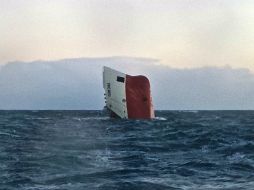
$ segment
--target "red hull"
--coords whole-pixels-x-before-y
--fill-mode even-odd
[[[128,118],[131,119],[149,119],[154,118],[154,112],[152,102],[149,80],[144,76],[134,76],[126,75],[126,100],[127,104]]]

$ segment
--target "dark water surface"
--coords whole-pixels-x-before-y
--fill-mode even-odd
[[[138,189],[152,190],[161,189],[254,189],[254,111],[195,111],[191,112],[169,111],[157,111],[157,119],[149,121],[111,119],[99,111],[0,111],[0,189],[32,189],[50,190],[57,189]]]

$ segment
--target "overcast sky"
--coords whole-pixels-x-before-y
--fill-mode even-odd
[[[247,69],[233,69],[229,67],[209,67],[186,69],[177,69],[156,64],[156,60],[148,59],[125,57],[113,57],[109,58],[92,58],[72,59],[55,61],[18,62],[6,64],[0,69],[0,109],[31,109],[35,110],[40,109],[80,109],[84,110],[91,109],[102,109],[105,104],[104,99],[104,90],[102,84],[102,67],[105,65],[114,68],[123,72],[127,72],[132,75],[143,74],[147,76],[150,81],[154,106],[156,110],[160,109],[179,110],[201,110],[208,109],[223,110],[228,109],[233,110],[238,109],[242,110],[250,109],[254,110],[254,74]]]
[[[124,0],[56,0],[52,1],[30,0],[0,0],[0,34],[1,38],[0,49],[0,65],[15,60],[27,61],[38,60],[47,60],[67,58],[88,57],[124,56],[147,57],[160,60],[160,63],[179,68],[189,68],[207,66],[220,66],[229,65],[235,68],[247,68],[254,71],[254,0],[248,0]]]

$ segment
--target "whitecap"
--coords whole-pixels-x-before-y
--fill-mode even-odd
[[[241,160],[245,158],[245,155],[238,152],[235,153],[230,156],[227,156],[227,159],[232,163],[236,163],[241,161]]]
[[[155,117],[155,120],[159,120],[163,121],[168,120],[166,118],[162,117]]]
[[[202,145],[201,152],[205,153],[209,152],[209,150],[208,145],[204,145],[203,147]]]
[[[196,110],[182,110],[178,112],[182,112],[185,113],[183,112],[192,113],[198,113],[200,111]]]
[[[112,118],[108,117],[104,116],[105,117],[87,117],[81,118],[83,117],[79,118],[78,117],[72,118],[75,120],[81,121],[82,120],[86,120],[84,121],[89,120],[109,120]]]
[[[6,136],[17,137],[21,137],[18,135],[12,134],[10,133],[0,132],[0,137],[1,135]],[[15,132],[15,131],[14,130],[14,132]]]

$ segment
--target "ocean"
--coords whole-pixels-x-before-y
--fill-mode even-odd
[[[61,190],[106,189],[146,190],[177,189],[181,190],[228,189],[254,189],[254,111],[156,111],[156,119],[150,120],[133,120],[111,119],[103,111],[0,111],[0,190],[7,190]]]

